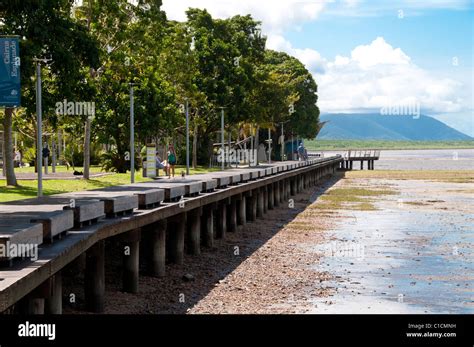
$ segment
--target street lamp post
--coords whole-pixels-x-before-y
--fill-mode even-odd
[[[42,135],[42,106],[41,83],[41,59],[35,59],[37,64],[36,68],[37,72],[36,99],[37,126],[37,177],[37,196],[40,197],[43,195],[42,188]]]
[[[222,158],[221,169],[224,170],[225,170],[225,157],[224,137],[224,109],[222,106],[221,111],[221,144]]]
[[[293,160],[294,152],[294,141],[293,134],[292,132],[291,141],[291,150],[292,148],[291,156],[291,160]]]
[[[271,164],[271,159],[272,143],[271,134],[271,130],[272,129],[268,128],[268,140],[269,148],[268,150],[269,154],[269,158],[268,163]]]
[[[42,140],[42,94],[41,67],[41,63],[47,64],[51,59],[44,58],[42,59],[37,58],[33,58],[33,61],[36,62],[36,72],[37,76],[36,85],[36,103],[37,125],[37,152],[36,154],[37,158],[36,162],[37,168],[37,196],[40,197],[43,195],[42,178],[42,159],[43,161],[42,153],[42,149],[43,145]]]
[[[135,146],[134,131],[134,91],[133,87],[135,84],[133,83],[129,83],[130,89],[130,165],[131,179],[131,183],[135,183],[135,167],[134,169],[135,162],[134,157],[135,153],[135,149],[134,144]]]
[[[284,159],[284,124],[282,121],[281,126],[281,161],[285,160]]]
[[[189,175],[189,151],[189,115],[188,98],[185,99],[185,103],[186,123],[186,175]]]

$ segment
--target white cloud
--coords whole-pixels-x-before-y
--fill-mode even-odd
[[[344,112],[377,111],[388,105],[419,103],[424,113],[458,112],[465,107],[466,99],[462,97],[461,91],[462,87],[461,83],[449,78],[441,78],[430,73],[415,65],[405,53],[399,48],[394,48],[380,36],[368,45],[360,45],[353,49],[350,57],[338,56],[332,62],[328,62],[325,74],[316,74],[315,78],[319,85],[319,99],[318,104],[323,112]]]
[[[274,50],[286,52],[290,55],[295,57],[301,61],[311,73],[322,73],[325,71],[325,67],[327,63],[325,59],[320,55],[320,53],[313,49],[307,48],[302,49],[293,47],[291,43],[282,36],[275,34],[268,35],[266,48]]]
[[[390,64],[395,65],[404,64],[409,64],[410,58],[399,48],[395,49],[384,41],[383,37],[378,37],[369,45],[362,45],[355,48],[351,53],[352,60],[358,63],[360,67],[367,68],[381,64]]]
[[[227,18],[238,14],[243,15],[251,14],[253,18],[262,21],[262,25],[264,33],[280,33],[289,28],[297,28],[306,22],[315,20],[324,8],[326,3],[325,0],[314,1],[284,0],[240,0],[236,1],[232,0],[163,0],[163,4],[162,8],[166,13],[169,19],[183,21],[186,19],[185,12],[189,7],[196,8],[207,9],[212,16],[218,18]]]

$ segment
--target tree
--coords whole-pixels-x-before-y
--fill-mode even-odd
[[[164,76],[160,68],[160,59],[166,17],[161,9],[161,0],[139,1],[133,4],[125,0],[92,2],[90,32],[100,44],[101,67],[97,71],[94,81],[97,91],[96,98],[97,102],[96,115],[93,128],[99,142],[112,146],[112,150],[104,154],[107,166],[118,172],[126,172],[129,166],[126,153],[129,149],[130,130],[129,114],[130,100],[129,102],[130,83],[135,83],[135,125],[138,141],[145,143],[147,138],[165,129],[172,129],[176,127],[180,119],[173,86]]]
[[[286,97],[286,112],[277,111],[274,113],[280,115],[274,122],[289,122],[286,127],[288,132],[294,133],[304,138],[314,138],[319,130],[319,117],[320,111],[316,104],[318,99],[317,94],[317,86],[311,74],[299,60],[285,53],[268,50],[266,53],[265,61],[266,67],[272,73],[277,74],[277,79],[284,84]]]
[[[236,16],[225,20],[213,19],[206,10],[190,9],[187,13],[188,19],[187,24],[189,35],[194,38],[194,49],[193,54],[197,72],[191,76],[192,82],[205,97],[205,104],[200,106],[200,124],[202,143],[207,144],[208,156],[210,152],[210,135],[220,129],[220,107],[226,107],[226,122],[228,131],[242,120],[252,118],[254,114],[250,100],[253,89],[257,86],[258,78],[256,71],[257,66],[264,56],[265,38],[260,35],[259,22],[254,21],[250,16]]]
[[[22,99],[22,105],[25,109],[25,117],[29,119],[29,124],[34,124],[36,104],[35,93],[35,65],[33,57],[52,59],[48,66],[48,72],[44,78],[43,97],[43,108],[45,115],[45,121],[53,125],[57,125],[57,117],[52,111],[56,102],[68,97],[75,97],[85,90],[83,70],[86,66],[94,66],[99,63],[95,41],[88,34],[85,27],[71,17],[72,5],[71,1],[63,0],[58,1],[50,0],[39,1],[31,0],[26,0],[21,2],[13,1],[5,1],[0,9],[0,26],[3,32],[20,36]],[[6,129],[11,129],[12,121],[11,115],[8,110],[8,116],[4,119]],[[6,147],[11,148],[11,137],[6,136],[7,142]]]

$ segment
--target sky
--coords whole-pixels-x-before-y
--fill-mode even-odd
[[[318,0],[314,1],[276,0],[163,0],[163,7],[169,19],[185,20],[185,10],[190,7],[205,8],[216,18],[225,18],[239,14],[250,14],[262,23],[262,33],[267,36],[267,48],[283,51],[301,60],[313,75],[318,85],[318,105],[323,113],[378,113],[383,108],[419,105],[422,114],[432,116],[465,133],[474,136],[474,89],[473,85],[474,45],[474,0]]]

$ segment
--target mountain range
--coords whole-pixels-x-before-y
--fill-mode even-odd
[[[375,140],[418,141],[468,140],[472,140],[473,138],[451,127],[440,121],[428,116],[423,115],[417,116],[388,115],[374,114],[321,114],[320,121],[326,123],[317,137],[319,139],[340,139]]]

